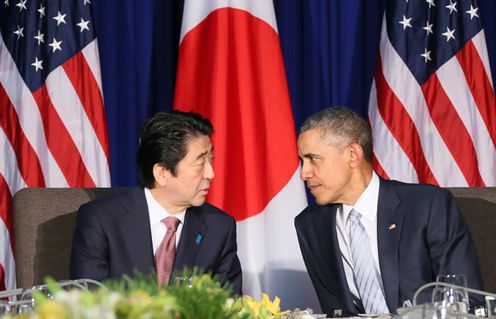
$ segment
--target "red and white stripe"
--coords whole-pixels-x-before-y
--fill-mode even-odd
[[[0,36],[0,150],[4,156],[0,157],[0,198],[3,202],[0,206],[0,237],[2,245],[0,249],[0,288],[3,283],[6,289],[15,289],[15,263],[12,249],[11,204],[15,192],[24,187],[110,187],[108,138],[105,118],[96,40],[87,45],[82,51],[54,70],[49,74],[44,85],[35,92],[31,92],[19,74],[13,59]]]
[[[383,20],[380,47],[380,56],[369,102],[369,116],[374,138],[374,154],[377,161],[376,168],[380,166],[387,177],[408,182],[431,183],[446,187],[451,186],[496,186],[496,101],[492,84],[483,30],[470,40],[453,58],[448,61],[422,85],[418,83],[389,41],[385,20]]]
[[[11,227],[12,223],[12,219],[9,214],[11,207],[13,194],[19,189],[26,187],[26,183],[20,174],[19,168],[17,164],[16,157],[14,150],[3,130],[0,130],[0,148],[5,159],[0,161],[0,269],[0,275],[5,273],[5,277],[0,282],[0,290],[10,287],[16,287],[15,276],[15,271],[4,271],[7,270],[15,269],[15,262],[12,247],[13,247]],[[11,182],[7,183],[7,178]]]

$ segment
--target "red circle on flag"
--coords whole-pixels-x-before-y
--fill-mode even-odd
[[[209,193],[208,202],[223,209],[240,221],[262,212],[273,197],[283,189],[295,172],[298,166],[295,129],[278,35],[269,24],[245,11],[231,8],[222,8],[214,11],[198,25],[186,34],[180,46],[175,96],[175,108],[187,111],[195,111],[211,119],[215,129],[212,139],[215,154],[214,167],[216,176]]]

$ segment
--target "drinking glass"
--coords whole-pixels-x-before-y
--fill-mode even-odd
[[[445,306],[444,308],[438,304],[426,303],[423,304],[409,307],[404,307],[400,313],[398,310],[398,317],[394,316],[391,318],[402,319],[449,319],[450,317]]]
[[[32,300],[20,300],[15,302],[15,303],[11,305],[11,313],[16,314],[29,313],[33,312],[35,308],[34,301]]]
[[[452,287],[445,287],[440,285],[434,288],[432,295],[432,302],[436,305],[440,306],[447,309],[448,313],[456,315],[459,314],[464,314],[468,313],[469,303],[468,292],[463,288],[467,286],[465,276],[456,274],[437,276],[437,282],[449,284],[458,286],[458,288]]]
[[[11,313],[11,309],[8,301],[4,300],[0,300],[0,318],[2,318],[7,315]]]
[[[440,314],[442,318],[449,316],[454,316],[464,314],[466,314],[468,311],[466,304],[464,301],[464,293],[457,289],[450,288],[446,287],[436,287],[433,291],[432,302]]]
[[[51,299],[53,298],[50,293],[48,287],[44,285],[40,285],[36,286],[31,286],[33,287],[23,289],[19,300],[15,302],[15,308],[12,304],[11,312],[16,313],[25,313],[32,312],[35,308],[36,304],[35,303],[35,299],[33,295],[35,291],[39,292]]]
[[[491,296],[486,296],[485,298],[486,302],[487,312],[487,317],[490,318],[496,318],[496,298]]]

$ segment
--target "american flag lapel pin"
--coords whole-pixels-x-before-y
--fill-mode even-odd
[[[397,224],[393,223],[388,226],[388,230],[392,230],[396,229],[396,225]]]

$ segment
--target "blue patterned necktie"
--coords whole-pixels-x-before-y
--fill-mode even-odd
[[[353,266],[353,271],[356,284],[367,314],[384,314],[389,312],[378,278],[374,265],[369,238],[360,220],[361,214],[352,209],[349,216],[349,231],[351,255]]]

